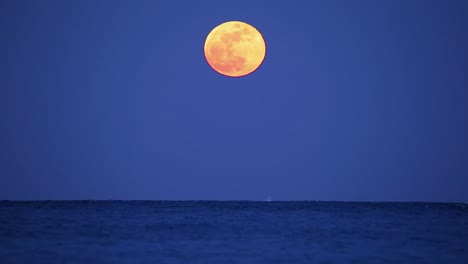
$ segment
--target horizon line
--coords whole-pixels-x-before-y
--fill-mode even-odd
[[[238,199],[225,199],[221,200],[209,199],[0,199],[0,202],[91,202],[89,201],[98,202],[156,202],[260,202],[264,203],[289,202],[318,202],[341,203],[423,203],[446,204],[468,204],[468,202],[458,201],[423,201],[419,200],[413,201],[389,200],[373,200],[369,201],[363,200],[311,200],[260,200]]]

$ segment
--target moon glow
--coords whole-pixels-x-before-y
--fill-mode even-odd
[[[265,42],[260,32],[252,26],[246,23],[239,21],[230,21],[221,24],[214,28],[208,35],[205,41],[204,48],[205,57],[209,65],[216,71],[224,75],[232,77],[239,77],[247,75],[256,70],[262,63],[265,57],[266,49]]]

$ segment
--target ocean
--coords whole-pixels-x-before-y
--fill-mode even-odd
[[[1,201],[0,206],[0,263],[225,263],[468,263],[468,204],[458,203],[394,203],[328,202],[302,201],[295,202],[211,201],[33,201],[29,202]]]

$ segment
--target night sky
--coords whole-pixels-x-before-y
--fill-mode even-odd
[[[0,199],[108,199],[195,200],[262,200],[269,196],[274,200],[423,201],[468,201],[468,1],[383,0],[329,1],[92,1],[36,1],[6,0],[0,2]],[[204,58],[203,47],[206,36],[216,25],[231,20],[240,20],[255,26],[264,36],[268,54],[259,69],[246,77],[230,78],[213,71]]]

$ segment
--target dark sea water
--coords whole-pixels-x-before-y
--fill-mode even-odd
[[[404,203],[305,202],[269,202],[141,201],[71,201],[17,202],[5,201],[0,203],[0,263],[464,263],[468,263],[468,204]]]

